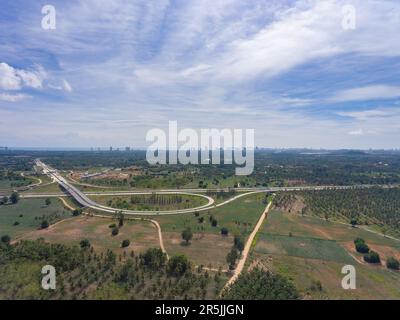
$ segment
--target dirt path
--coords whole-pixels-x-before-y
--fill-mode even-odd
[[[67,202],[66,201],[64,198],[60,197],[57,198],[63,203],[63,204],[66,208],[72,211],[73,211],[76,209],[73,207]]]
[[[269,210],[272,204],[272,200],[267,206],[264,211],[261,215],[255,227],[249,237],[246,243],[240,259],[236,267],[232,276],[225,285],[222,291],[224,291],[224,289],[228,287],[235,282],[243,270],[246,261],[251,248],[251,246],[255,237],[263,222],[266,217]]]
[[[156,227],[158,234],[159,240],[159,244],[162,251],[166,254],[169,260],[169,256],[165,248],[163,240],[161,228],[159,224],[156,220],[148,219],[125,217],[125,219],[132,220],[139,220],[151,222]],[[63,204],[66,208],[72,211],[73,211],[77,208],[75,208],[68,203],[64,198],[60,197],[57,198],[63,203]],[[83,213],[90,216],[92,216],[104,218],[112,218],[112,217],[105,215],[91,214]],[[51,228],[65,221],[71,219],[69,218],[56,222],[48,227]],[[14,243],[23,238],[24,237],[20,237],[20,238],[14,240],[12,243]]]

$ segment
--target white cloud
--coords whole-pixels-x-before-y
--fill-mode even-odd
[[[67,92],[72,92],[73,90],[71,86],[68,81],[64,79],[63,82],[63,90]]]
[[[358,129],[353,131],[348,132],[349,135],[361,136],[365,133],[364,132],[362,129]]]
[[[0,100],[11,102],[16,102],[24,100],[31,97],[29,95],[21,94],[14,94],[0,93]]]
[[[17,75],[14,68],[13,68],[7,64],[2,62],[1,64],[0,62],[0,89],[7,90],[19,90],[21,87],[21,78],[17,76]]]
[[[335,102],[358,101],[362,101],[382,99],[391,99],[395,98],[400,97],[400,86],[380,85],[373,85],[369,86],[361,87],[341,91],[337,93],[329,100]]]
[[[372,119],[384,118],[398,116],[400,115],[400,110],[395,108],[378,108],[374,109],[364,110],[359,111],[355,111],[337,112],[337,114],[341,116],[353,118],[358,121],[364,121]]]
[[[25,87],[29,87],[33,88],[38,89],[42,88],[43,81],[46,76],[44,69],[40,66],[36,66],[36,70],[30,71],[19,69],[14,68],[6,63],[2,62],[0,65],[0,89],[7,90],[19,90]]]

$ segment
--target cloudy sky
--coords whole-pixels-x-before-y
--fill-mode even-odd
[[[266,147],[371,148],[400,148],[400,2],[396,0],[321,0],[256,0],[250,1],[228,0],[169,0],[113,0],[57,1],[0,0],[0,145],[19,147],[67,147],[146,146],[146,132],[152,128],[167,128],[169,120],[178,120],[178,128],[254,128],[256,145]],[[56,8],[56,29],[42,29],[42,7],[47,3]],[[351,8],[355,9],[355,21],[351,19]]]

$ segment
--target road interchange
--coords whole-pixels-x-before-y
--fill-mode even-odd
[[[339,186],[312,186],[290,187],[274,187],[252,188],[234,188],[235,192],[242,192],[229,199],[215,205],[214,198],[200,193],[225,191],[225,189],[165,189],[141,191],[122,191],[100,192],[90,192],[84,193],[64,178],[57,170],[52,168],[39,159],[35,159],[35,164],[42,169],[43,173],[49,176],[65,190],[66,194],[74,198],[81,206],[102,212],[113,213],[120,212],[127,215],[162,215],[188,213],[198,212],[208,210],[219,207],[245,196],[258,193],[267,193],[312,190],[316,191],[321,190],[340,190],[370,188],[377,185],[361,185]],[[126,195],[141,195],[156,194],[176,194],[196,196],[201,196],[208,200],[208,204],[193,208],[159,211],[144,211],[121,209],[114,208],[102,205],[89,198],[88,196],[99,195],[113,195],[117,196]],[[65,194],[55,193],[48,193],[46,194],[23,194],[21,198],[55,197],[66,196]],[[391,187],[389,186],[381,186],[384,187]]]

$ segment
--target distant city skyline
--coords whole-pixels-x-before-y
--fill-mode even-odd
[[[159,1],[88,0],[52,1],[56,14],[56,29],[44,30],[41,24],[43,2],[21,0],[3,0],[0,4],[0,145],[11,148],[110,148],[147,148],[146,132],[153,128],[167,129],[168,121],[176,120],[181,128],[255,129],[255,145],[268,148],[360,149],[399,149],[400,122],[400,1],[345,0],[270,0],[246,2],[237,0]],[[354,28],[343,28],[343,22],[346,16],[345,6],[354,8],[355,17]]]

